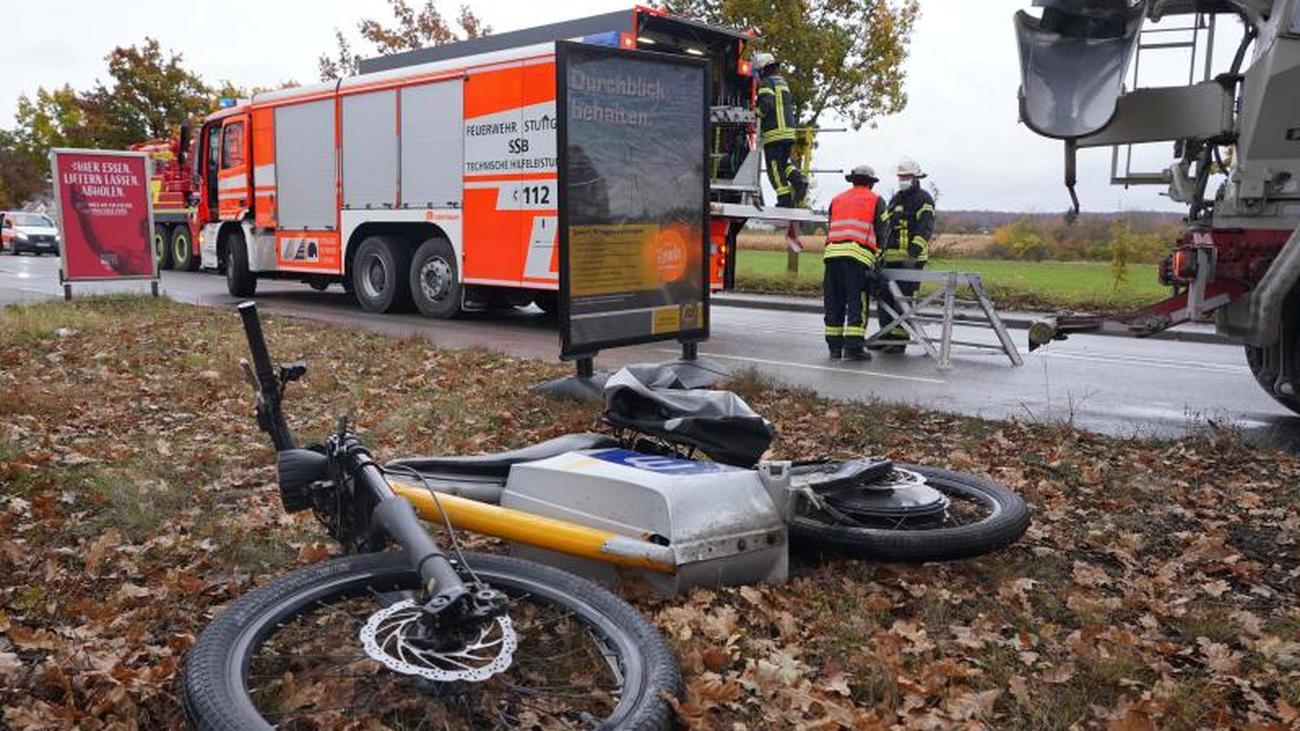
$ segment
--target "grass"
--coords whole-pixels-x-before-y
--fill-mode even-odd
[[[898,727],[1103,728],[1117,708],[1133,713],[1128,728],[1245,727],[1285,719],[1286,706],[1260,707],[1249,698],[1299,705],[1300,602],[1293,573],[1300,541],[1293,511],[1300,459],[1209,430],[1175,441],[1112,439],[1058,425],[987,421],[878,402],[837,402],[744,370],[727,385],[776,423],[773,458],[872,454],[986,475],[1018,491],[1029,502],[1034,524],[1022,540],[992,555],[953,563],[899,566],[796,549],[787,584],[701,589],[673,598],[650,597],[628,587],[628,597],[674,644],[688,690],[679,712],[691,728],[809,729]],[[285,515],[275,489],[272,451],[251,421],[250,396],[234,365],[245,350],[234,313],[142,298],[84,299],[0,309],[0,728],[55,728],[73,713],[83,728],[182,728],[173,679],[188,646],[221,607],[271,577],[329,553],[327,534],[308,513]],[[312,371],[288,393],[288,417],[304,441],[346,410],[379,460],[404,454],[472,453],[518,446],[598,426],[591,408],[545,400],[525,387],[563,373],[560,365],[512,358],[480,349],[442,351],[417,338],[391,338],[273,316],[264,323],[275,357],[308,359]],[[1215,667],[1205,643],[1216,642],[1239,658],[1236,667]],[[500,550],[486,538],[464,535],[472,547]]]
[[[953,260],[937,259],[930,262],[929,269],[956,270],[980,274],[988,290],[1001,307],[1040,310],[1068,309],[1114,311],[1138,308],[1166,297],[1169,291],[1156,282],[1156,265],[1135,264],[1128,266],[1127,279],[1117,287],[1108,263],[1090,262],[1031,262],[1004,260],[965,259]],[[798,276],[793,278],[787,274],[787,253],[782,251],[740,250],[737,272],[737,289],[741,291],[812,296],[820,296],[823,267],[820,253],[806,252],[800,255]]]

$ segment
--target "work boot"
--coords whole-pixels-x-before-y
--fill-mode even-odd
[[[904,354],[906,350],[906,345],[902,344],[893,344],[882,347],[881,349],[885,354],[894,355]]]
[[[859,350],[846,350],[843,355],[843,360],[861,362],[868,362],[872,360],[872,355],[864,350],[857,349]]]
[[[801,175],[791,177],[790,182],[793,189],[793,198],[795,206],[803,206],[806,202],[806,197],[808,190],[808,183]]]
[[[794,207],[793,200],[791,194],[788,193],[777,196],[777,200],[776,207],[781,208],[790,208]]]
[[[879,351],[884,350],[887,346],[883,342],[879,341],[875,341],[870,343],[865,346],[867,350],[874,351]]]
[[[842,349],[830,348],[829,351],[829,357],[832,359],[842,359]]]

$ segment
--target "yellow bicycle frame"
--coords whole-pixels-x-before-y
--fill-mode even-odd
[[[455,528],[579,557],[631,568],[644,569],[665,574],[677,573],[673,550],[669,547],[599,529],[451,495],[439,493],[436,500],[427,488],[412,483],[389,478],[393,491],[409,501],[423,520],[440,523],[444,516]]]

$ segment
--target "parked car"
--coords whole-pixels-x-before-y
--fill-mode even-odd
[[[25,251],[38,255],[46,253],[58,254],[61,246],[60,234],[54,223],[43,214],[15,211],[0,213],[0,248],[5,249],[16,255]]]

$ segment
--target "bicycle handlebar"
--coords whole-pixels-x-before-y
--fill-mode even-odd
[[[262,329],[255,301],[249,301],[237,305],[252,356],[254,373],[257,381],[260,398],[257,409],[259,426],[268,433],[277,451],[296,448],[296,442],[283,417],[281,405],[282,385],[274,369]]]
[[[264,336],[255,302],[249,301],[240,304],[237,309],[241,318],[246,337],[250,348],[255,374],[262,387],[275,382],[275,375]]]

